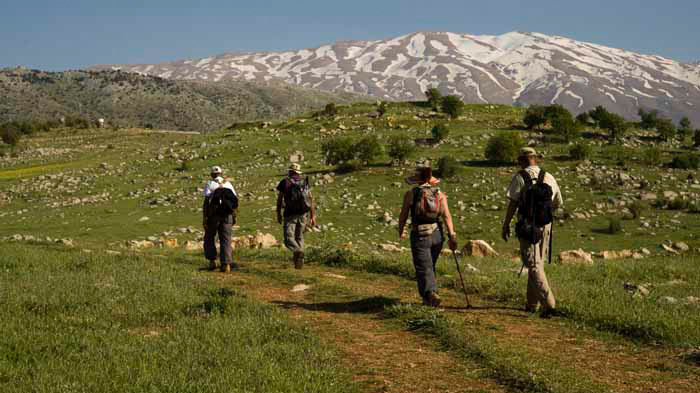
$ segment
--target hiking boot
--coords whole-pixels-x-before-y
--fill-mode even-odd
[[[534,314],[537,310],[537,307],[533,307],[527,306],[525,308],[525,312],[528,313]]]
[[[425,304],[432,307],[439,307],[441,303],[441,299],[437,293],[433,292],[429,292],[424,300],[424,304]]]
[[[547,319],[554,317],[557,317],[562,315],[559,311],[553,308],[549,308],[544,310],[540,313],[540,318]]]
[[[294,253],[294,265],[295,269],[302,269],[304,264],[304,254],[302,251],[298,251]]]
[[[216,260],[210,260],[209,265],[208,271],[213,271],[220,267],[219,266]]]
[[[231,265],[229,264],[222,264],[220,271],[223,273],[230,273],[231,271]]]

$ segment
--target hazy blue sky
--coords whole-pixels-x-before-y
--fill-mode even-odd
[[[59,70],[108,63],[149,63],[205,56],[226,52],[308,48],[344,39],[380,39],[417,31],[447,31],[477,34],[498,34],[516,30],[561,35],[580,40],[682,60],[700,60],[700,0],[674,0],[667,2],[656,0],[519,1],[509,0],[474,1],[430,0],[368,0],[318,1],[314,0],[200,1],[201,6],[192,1],[170,0],[70,1],[44,0],[18,1],[2,0],[0,7],[0,67],[20,65],[42,69]]]

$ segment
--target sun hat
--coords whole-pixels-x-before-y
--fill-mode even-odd
[[[300,175],[302,174],[301,167],[298,163],[292,163],[289,168],[289,171],[291,171],[295,173]]]
[[[213,166],[211,170],[211,173],[214,174],[221,174],[222,172],[222,171],[221,167],[217,166]]]
[[[519,153],[518,158],[526,158],[532,156],[534,156],[538,157],[539,156],[535,149],[530,147],[523,147],[525,148],[521,148]]]

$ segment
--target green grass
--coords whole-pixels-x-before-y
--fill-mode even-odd
[[[217,283],[206,273],[193,273],[195,267],[183,259],[127,256],[113,257],[36,246],[4,245],[0,250],[0,327],[4,335],[0,343],[0,390],[4,392],[49,391],[100,392],[346,392],[355,391],[345,371],[339,367],[334,352],[322,344],[313,333],[292,323],[275,308],[263,305]]]

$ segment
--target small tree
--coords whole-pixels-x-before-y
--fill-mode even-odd
[[[694,154],[682,154],[674,157],[669,165],[673,168],[678,169],[698,169],[700,166],[700,157]]]
[[[485,156],[488,161],[495,163],[508,164],[516,162],[520,149],[526,145],[517,133],[503,133],[489,139],[485,151]]]
[[[678,140],[679,138],[682,142],[688,136],[692,134],[693,130],[692,129],[692,124],[689,118],[688,117],[684,117],[679,121],[679,126],[677,132]]]
[[[566,142],[570,142],[580,137],[580,131],[581,127],[579,123],[573,118],[571,114],[567,112],[566,114],[562,113],[558,115],[552,119],[552,126],[555,131],[563,137]]]
[[[650,147],[641,152],[641,160],[644,164],[652,166],[661,164],[662,151],[655,147]]]
[[[652,110],[648,112],[644,111],[641,107],[638,111],[638,115],[640,116],[641,120],[639,125],[641,129],[649,130],[655,128],[657,123],[659,113],[658,110]]]
[[[425,92],[426,98],[427,96],[427,101],[430,106],[434,111],[438,111],[440,107],[442,99],[442,95],[438,89],[436,88],[430,88]]]
[[[388,154],[392,159],[402,161],[410,156],[414,153],[415,149],[415,145],[413,141],[406,135],[401,134],[399,135],[394,135],[389,138],[388,149]]]
[[[557,104],[546,106],[544,112],[545,118],[551,122],[556,118],[561,117],[574,118],[570,111],[568,111],[564,106]]]
[[[438,176],[441,178],[448,178],[453,177],[456,173],[459,165],[457,161],[454,157],[450,156],[444,156],[439,159],[438,164]]]
[[[449,133],[449,128],[444,124],[438,124],[433,127],[431,132],[432,134],[433,141],[437,143],[442,141],[448,137]]]
[[[0,138],[4,143],[14,147],[18,144],[21,138],[20,132],[10,123],[2,125],[0,128]]]
[[[354,145],[355,155],[364,165],[372,164],[383,152],[383,148],[376,136],[368,136],[363,138],[358,142]]]
[[[659,136],[662,140],[667,141],[672,138],[676,135],[676,128],[671,119],[663,118],[658,118],[655,125],[657,132]]]
[[[695,131],[693,137],[694,146],[696,147],[700,147],[700,129],[696,130]]]
[[[335,138],[322,144],[322,151],[326,164],[331,165],[337,165],[341,163],[355,159],[356,154],[356,150],[352,140],[349,138],[342,137],[340,138]]]
[[[377,110],[378,115],[379,113],[379,117],[383,117],[387,110],[386,102],[382,102],[378,105]]]
[[[610,132],[611,141],[616,141],[622,138],[628,129],[629,125],[623,117],[619,115],[605,111],[605,112],[600,114],[600,116],[597,120],[600,128],[606,129]]]
[[[442,111],[448,115],[453,119],[458,117],[462,114],[463,110],[464,103],[459,97],[452,95],[443,98],[441,108],[442,106]]]
[[[611,113],[606,110],[603,106],[598,106],[592,110],[588,113],[591,120],[595,123],[596,127],[601,128],[606,128],[601,126],[601,121],[606,117],[611,114]]]
[[[592,149],[590,145],[580,143],[571,147],[569,151],[570,157],[575,160],[584,160],[590,157],[592,153]]]
[[[591,120],[591,118],[588,112],[583,112],[576,116],[576,121],[580,123],[583,127],[584,126],[588,125]]]
[[[537,105],[532,105],[527,109],[523,119],[524,124],[526,125],[527,129],[531,130],[535,128],[538,128],[546,124],[547,120],[546,113],[546,107]]]
[[[336,103],[328,103],[325,107],[322,113],[324,115],[330,117],[336,116],[338,112],[337,108],[335,104]]]

